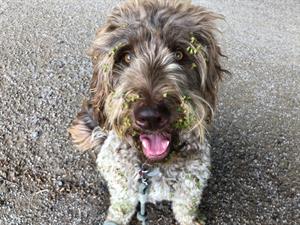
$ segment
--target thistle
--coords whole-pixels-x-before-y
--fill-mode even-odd
[[[181,105],[177,108],[177,112],[183,115],[182,116],[182,117],[177,120],[174,125],[175,128],[180,129],[186,129],[192,126],[195,121],[195,118],[192,112],[191,108],[188,103],[190,100],[191,102],[191,97],[186,95],[181,98]]]
[[[190,42],[190,46],[188,47],[187,48],[188,53],[191,55],[196,55],[203,50],[203,47],[199,42],[194,36],[191,36]]]
[[[125,102],[128,103],[132,103],[140,99],[140,96],[138,94],[132,93],[125,96]]]
[[[119,43],[114,47],[113,47],[109,54],[110,57],[115,55],[121,48],[125,46],[125,43]]]
[[[125,134],[126,130],[128,130],[128,128],[130,128],[132,124],[131,119],[130,120],[129,116],[125,116],[122,121],[122,125],[120,129],[120,134],[123,135]]]
[[[194,63],[192,63],[191,68],[192,70],[197,68],[197,65]]]
[[[107,73],[110,69],[110,65],[108,63],[104,63],[106,64],[103,64],[103,68],[102,68],[104,73]]]
[[[124,96],[123,97],[124,100],[122,106],[123,109],[128,110],[131,104],[137,101],[140,97],[139,95],[134,93],[131,93]],[[125,116],[122,121],[120,132],[123,136],[127,130],[132,126],[132,122],[129,116]],[[131,134],[134,136],[138,134],[136,133]]]
[[[132,93],[130,94],[129,94],[122,98],[124,98],[123,107],[123,109],[129,109],[130,105],[130,104],[136,102],[139,98],[140,100],[140,96],[137,94]]]

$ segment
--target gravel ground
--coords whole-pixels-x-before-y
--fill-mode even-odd
[[[109,202],[107,188],[95,169],[95,152],[82,153],[75,151],[70,142],[66,130],[86,93],[91,73],[91,64],[86,55],[86,50],[94,37],[95,30],[102,24],[106,15],[119,1],[99,0],[0,0],[0,106],[0,225],[57,225],[102,224]],[[208,225],[236,224],[287,225],[300,224],[300,156],[299,152],[300,138],[300,40],[300,5],[298,0],[281,1],[277,0],[247,0],[243,1],[231,0],[218,0],[204,1],[193,1],[208,7],[225,15],[227,21],[220,25],[224,34],[219,38],[229,58],[225,63],[232,74],[225,81],[221,89],[219,108],[211,135],[213,172],[201,206],[203,212],[206,216]],[[175,224],[168,202],[157,206],[149,205],[150,224],[168,225]]]

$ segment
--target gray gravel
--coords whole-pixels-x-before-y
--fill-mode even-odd
[[[107,189],[95,169],[95,152],[81,153],[75,151],[70,142],[66,130],[86,93],[91,75],[91,64],[86,55],[86,50],[94,37],[95,31],[103,22],[106,15],[118,1],[94,0],[0,0],[0,106],[0,225],[32,225],[97,224],[102,223],[109,203]],[[211,135],[213,166],[212,177],[206,190],[201,207],[209,225],[262,224],[260,225],[300,224],[300,155],[299,151],[300,139],[300,12],[299,0],[278,1],[264,0],[226,1],[218,0],[204,1],[193,1],[208,7],[225,15],[227,21],[220,26],[224,34],[219,38],[229,58],[224,62],[233,74],[225,79],[221,91],[219,108]],[[170,225],[175,224],[168,202],[158,206],[149,205],[150,224]]]

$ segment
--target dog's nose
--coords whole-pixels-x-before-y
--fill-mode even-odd
[[[138,107],[138,108],[134,110],[135,121],[138,126],[143,129],[150,130],[156,130],[164,128],[168,123],[170,119],[170,112],[165,104],[157,104],[159,105],[150,106],[146,106]]]

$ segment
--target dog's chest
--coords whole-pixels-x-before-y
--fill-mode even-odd
[[[136,154],[134,150],[124,144],[111,132],[107,139],[101,148],[97,159],[97,164],[101,173],[108,184],[110,192],[121,193],[125,193],[129,196],[138,196],[138,189],[140,181],[141,162]],[[205,160],[201,155],[196,155],[189,160],[185,158],[169,164],[161,165],[153,165],[152,170],[158,170],[157,174],[149,179],[148,196],[148,201],[153,203],[164,200],[172,200],[175,195],[182,192],[181,189],[195,189],[195,182],[189,182],[192,180],[197,180],[202,182],[203,178],[208,176],[208,168],[209,161]]]
[[[114,189],[118,192],[116,189],[120,189],[119,191],[122,192],[126,190],[135,195],[138,196],[138,191],[141,180],[141,163],[137,157],[133,153],[132,155],[124,152],[133,151],[130,149],[120,149],[116,154],[114,142],[112,141],[102,147],[98,156],[97,163],[99,169],[104,178],[107,182],[110,190]],[[152,177],[148,178],[147,182],[149,183],[148,189],[147,191],[148,195],[147,197],[149,202],[154,202],[165,200],[170,200],[174,191],[174,186],[177,180],[173,178],[166,175],[165,171],[157,167],[153,167],[149,171],[155,170],[159,171]]]
[[[151,202],[156,203],[154,202],[165,200],[170,200],[174,197],[174,193],[176,181],[172,179],[166,177],[164,174],[160,173],[157,177],[152,177],[149,182],[149,190],[148,201]]]

